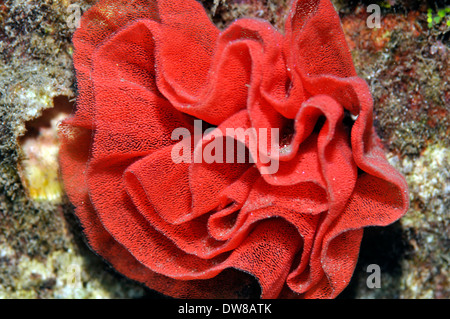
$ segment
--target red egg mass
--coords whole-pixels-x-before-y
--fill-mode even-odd
[[[404,178],[386,161],[381,143],[373,128],[372,99],[366,82],[357,76],[338,16],[329,0],[294,0],[282,34],[264,20],[239,19],[222,31],[212,25],[200,3],[193,0],[101,0],[84,14],[73,39],[78,95],[75,113],[60,125],[60,161],[65,187],[91,247],[121,273],[169,296],[185,298],[223,298],[242,297],[251,277],[260,285],[262,298],[334,298],[348,285],[356,264],[364,226],[386,226],[399,219],[408,209],[408,189]],[[237,143],[222,152],[216,148],[215,158],[225,157],[244,145],[248,152],[244,161],[174,161],[173,154],[182,144],[194,155],[230,141]],[[275,149],[255,142],[260,135],[226,135],[227,129],[281,132]],[[180,128],[194,135],[195,122],[203,122],[202,135],[190,141],[172,138],[173,131]],[[278,170],[264,175],[267,159],[277,162]]]

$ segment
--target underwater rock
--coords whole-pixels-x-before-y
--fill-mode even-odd
[[[428,26],[429,8],[433,17],[438,15],[437,9],[422,1],[389,1],[390,7],[381,7],[381,30],[365,29],[368,14],[366,7],[358,1],[339,0],[334,3],[340,14],[347,41],[353,45],[352,52],[356,70],[370,85],[374,100],[375,126],[388,150],[390,163],[405,175],[410,189],[411,208],[399,222],[387,230],[371,229],[362,244],[360,259],[349,287],[341,294],[340,298],[449,298],[448,250],[449,218],[449,173],[448,157],[450,126],[448,105],[450,96],[448,59],[449,35],[445,19]],[[65,197],[52,201],[33,198],[22,173],[26,158],[26,152],[21,140],[26,134],[27,123],[38,118],[58,100],[73,101],[76,91],[72,61],[72,48],[71,39],[74,29],[70,22],[77,6],[84,13],[95,1],[31,1],[5,0],[0,5],[0,291],[0,298],[102,298],[155,296],[153,293],[117,275],[84,245],[79,226]],[[245,1],[211,0],[202,1],[214,23],[222,28],[235,19],[244,16],[263,18],[279,27],[283,24],[289,5],[287,0]],[[367,287],[367,266],[374,263],[380,264],[382,277],[381,288],[371,289]],[[80,278],[81,285],[77,285],[76,278]],[[437,8],[443,8],[438,0]]]

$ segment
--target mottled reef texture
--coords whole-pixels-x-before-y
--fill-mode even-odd
[[[340,298],[450,298],[449,272],[450,147],[450,89],[449,80],[450,12],[445,12],[444,1],[419,1],[397,0],[379,1],[335,0],[334,4],[339,11],[358,72],[370,84],[375,102],[376,127],[386,147],[390,161],[406,176],[411,191],[411,207],[407,215],[390,227],[367,229],[361,249],[360,260],[351,283]],[[74,74],[71,58],[72,50],[69,6],[76,3],[84,12],[94,1],[44,0],[0,0],[0,292],[0,298],[128,298],[160,296],[118,275],[88,249],[83,240],[80,229],[59,183],[56,156],[58,146],[54,125],[61,115],[70,112],[75,97]],[[281,29],[289,5],[289,0],[203,0],[204,4],[214,22],[221,28],[238,17],[251,16],[266,19]],[[381,29],[367,28],[367,6],[376,2],[382,9]],[[368,264],[378,264],[381,268],[381,289],[369,289],[366,284]]]

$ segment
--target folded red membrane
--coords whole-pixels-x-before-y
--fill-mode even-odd
[[[386,226],[399,219],[408,209],[408,191],[405,179],[386,161],[380,141],[373,128],[372,99],[366,82],[357,76],[338,16],[329,0],[294,0],[283,34],[263,20],[239,19],[222,31],[214,26],[199,3],[193,0],[101,0],[85,13],[73,39],[78,94],[75,114],[62,123],[60,161],[65,187],[91,247],[121,273],[169,296],[196,298],[229,298],[245,296],[249,275],[259,283],[262,298],[334,298],[348,285],[356,264],[364,226]],[[239,135],[216,134],[215,141],[232,139],[252,150],[245,161],[174,161],[173,155],[183,141],[173,138],[173,131],[182,128],[194,136],[195,122],[200,120],[209,132],[224,132],[228,129],[280,131],[275,158],[273,150]],[[205,133],[185,149],[200,153],[213,141]],[[264,175],[267,158],[277,161],[277,170]]]

